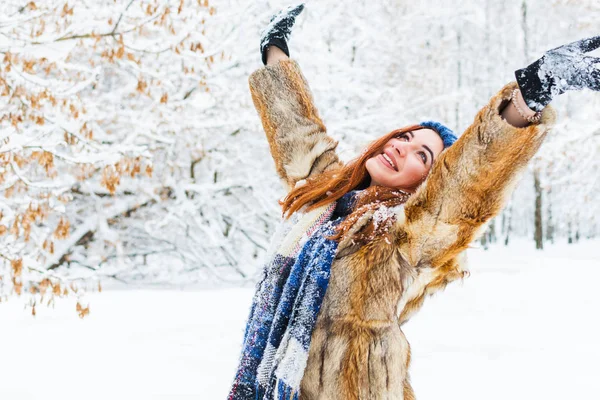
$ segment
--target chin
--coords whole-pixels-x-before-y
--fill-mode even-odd
[[[371,185],[374,184],[381,186],[394,187],[393,182],[390,181],[390,173],[383,169],[387,167],[381,165],[375,158],[371,158],[366,162],[365,166],[369,175],[371,179]]]

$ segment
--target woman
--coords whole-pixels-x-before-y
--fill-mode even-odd
[[[433,121],[398,129],[373,142],[358,158],[343,166],[335,152],[337,143],[329,137],[313,103],[311,92],[296,62],[289,59],[287,40],[296,16],[304,9],[302,5],[279,12],[264,31],[260,48],[265,66],[249,76],[252,98],[262,121],[278,173],[289,192],[281,203],[285,218],[273,239],[263,277],[257,288],[245,333],[242,358],[228,399],[415,399],[407,376],[411,349],[400,327],[421,307],[424,298],[464,275],[459,257],[491,218],[499,213],[519,176],[555,121],[555,112],[548,105],[553,97],[565,91],[586,88],[600,91],[600,60],[582,55],[600,46],[600,36],[553,49],[527,68],[516,71],[517,82],[508,83],[478,112],[472,125],[457,139],[447,127]]]

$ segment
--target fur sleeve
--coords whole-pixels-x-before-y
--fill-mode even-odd
[[[341,164],[335,151],[338,142],[326,134],[326,129],[313,102],[311,91],[295,60],[286,60],[259,69],[249,76],[249,85],[253,101],[264,128],[277,171],[288,191],[292,189],[298,181],[320,173],[332,168],[338,168]]]
[[[547,133],[556,121],[556,113],[550,106],[544,109],[540,123],[522,128],[514,127],[500,117],[500,112],[510,99],[511,93],[517,86],[516,82],[511,82],[502,88],[477,114],[474,121],[453,145],[441,153],[427,179],[405,205],[402,233],[407,236],[402,241],[401,252],[411,265],[429,265],[436,267],[444,265],[465,249],[483,230],[483,225],[500,212],[529,161],[537,151]]]

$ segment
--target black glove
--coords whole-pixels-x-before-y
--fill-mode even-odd
[[[260,48],[263,64],[266,65],[267,53],[267,48],[270,46],[275,46],[279,48],[289,57],[289,52],[287,42],[291,29],[295,22],[295,18],[301,13],[304,8],[304,4],[302,3],[296,6],[291,6],[282,10],[271,18],[269,25],[264,29],[261,35]]]
[[[549,50],[539,59],[525,68],[515,71],[516,79],[525,101],[529,108],[535,111],[541,111],[554,97],[563,93],[568,90],[581,90],[585,88],[600,92],[600,58],[583,55],[600,47],[600,35],[590,38],[577,41]]]

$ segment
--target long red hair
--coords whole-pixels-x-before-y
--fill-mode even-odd
[[[306,206],[305,212],[337,200],[350,191],[357,189],[365,189],[358,198],[353,211],[337,228],[337,234],[329,238],[338,241],[343,239],[354,224],[368,211],[373,211],[381,206],[392,207],[404,203],[409,195],[401,190],[380,186],[367,187],[370,182],[370,177],[365,165],[367,160],[383,151],[384,147],[391,138],[407,132],[423,129],[421,125],[411,125],[393,131],[371,142],[359,156],[338,169],[326,171],[314,177],[308,178],[305,184],[297,186],[289,192],[285,198],[278,203],[282,206],[283,217],[287,219],[294,213]],[[357,244],[364,243],[388,228],[392,221],[376,224],[372,222],[354,234],[353,239]]]

